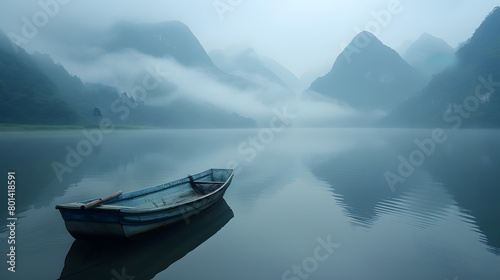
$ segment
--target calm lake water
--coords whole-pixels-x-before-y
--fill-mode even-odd
[[[0,279],[194,279],[437,279],[500,279],[500,140],[500,131],[490,130],[447,131],[444,143],[427,143],[425,152],[419,152],[415,141],[431,138],[431,130],[327,129],[289,129],[272,135],[258,130],[154,130],[116,131],[105,135],[101,144],[90,148],[81,142],[86,139],[80,131],[0,133],[1,169],[6,180],[8,169],[16,170],[17,179],[16,273],[7,272],[6,261],[8,231],[4,225],[0,231],[0,249],[3,261]],[[211,168],[224,168],[238,163],[237,173],[222,202],[208,211],[147,239],[123,244],[100,244],[76,241],[70,236],[55,205],[107,195],[121,189],[126,192],[163,183]],[[70,156],[70,165],[59,181],[52,167],[54,162],[67,165],[68,149],[85,152],[80,161]],[[412,173],[412,166],[401,167],[404,174],[391,188],[384,176],[388,172],[398,176],[402,160],[417,163]],[[7,186],[5,183],[0,198],[2,223],[7,224]]]

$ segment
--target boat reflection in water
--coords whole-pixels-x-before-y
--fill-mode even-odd
[[[82,240],[75,240],[66,256],[64,267],[61,273],[60,279],[110,279],[123,275],[134,276],[134,280],[145,279],[151,279],[157,274],[166,269],[172,264],[203,243],[215,234],[233,218],[234,214],[223,198],[217,204],[197,215],[190,216],[188,221],[182,221],[165,229],[144,236],[139,240],[111,243]]]

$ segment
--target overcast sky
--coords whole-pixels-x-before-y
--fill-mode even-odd
[[[299,77],[305,73],[331,67],[343,44],[348,43],[360,31],[366,28],[374,33],[387,45],[398,50],[405,40],[414,40],[424,32],[442,38],[453,47],[468,39],[486,16],[500,1],[486,0],[477,1],[467,0],[355,0],[345,1],[323,0],[166,0],[137,1],[129,0],[112,0],[106,1],[88,0],[84,1],[66,0],[66,4],[60,4],[59,9],[27,44],[21,45],[29,51],[40,51],[48,53],[57,59],[64,59],[58,52],[58,47],[70,36],[76,36],[85,29],[102,29],[119,20],[127,20],[145,22],[158,22],[172,20],[178,20],[189,26],[206,50],[223,49],[231,46],[252,47],[260,54],[274,59],[282,64]],[[0,27],[5,33],[13,32],[20,35],[23,24],[23,16],[33,21],[33,16],[43,10],[38,1],[23,1],[1,0],[0,5]],[[48,2],[56,0],[42,0],[39,2]]]

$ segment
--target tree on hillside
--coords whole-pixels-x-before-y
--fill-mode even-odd
[[[93,112],[93,116],[94,116],[98,118],[102,117],[102,114],[100,109],[96,107],[94,107]]]

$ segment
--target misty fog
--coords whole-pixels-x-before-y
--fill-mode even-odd
[[[286,279],[499,279],[500,273],[500,188],[500,8],[498,1],[324,0],[165,0],[138,1],[134,0],[85,1],[65,0],[5,1],[0,1],[0,168],[7,183],[1,192],[1,216],[8,226],[0,226],[0,248],[5,260],[0,279]]]

